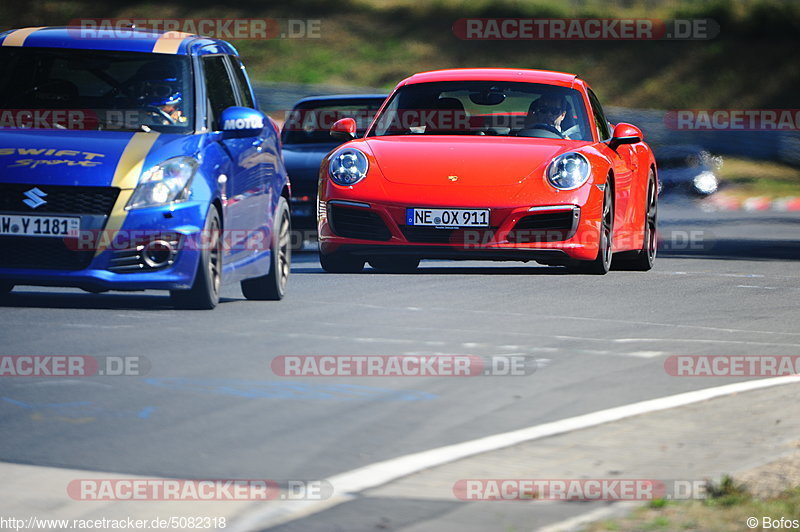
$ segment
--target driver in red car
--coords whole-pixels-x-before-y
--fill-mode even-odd
[[[546,129],[554,128],[558,133],[566,138],[569,138],[562,129],[562,124],[567,112],[567,102],[565,97],[561,95],[551,94],[544,94],[531,103],[525,121],[525,128],[533,128],[539,125],[549,126]]]

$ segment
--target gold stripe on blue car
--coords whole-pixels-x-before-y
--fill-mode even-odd
[[[3,41],[2,46],[24,46],[25,41],[29,35],[45,27],[30,27],[13,31],[7,35]]]
[[[126,206],[137,184],[142,171],[144,161],[160,134],[156,133],[149,133],[139,132],[133,134],[119,159],[111,186],[120,188],[120,193],[110,215],[106,228],[106,239],[100,239],[95,255],[99,255],[105,248],[104,243],[110,241],[123,225],[127,215]]]
[[[171,31],[165,33],[158,38],[154,45],[152,52],[155,53],[174,54],[178,53],[180,46],[187,38],[196,37],[196,35],[177,31]]]

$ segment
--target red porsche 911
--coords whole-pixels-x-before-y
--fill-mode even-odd
[[[645,271],[651,269],[656,255],[657,181],[655,158],[637,126],[621,123],[611,127],[598,100],[586,82],[572,74],[535,70],[499,69],[454,69],[415,74],[401,82],[386,100],[363,138],[355,139],[356,123],[348,117],[333,124],[331,136],[350,139],[322,160],[317,210],[321,266],[328,272],[358,272],[366,262],[380,271],[405,272],[416,269],[421,259],[515,260],[565,266],[575,272],[605,274],[610,268]]]

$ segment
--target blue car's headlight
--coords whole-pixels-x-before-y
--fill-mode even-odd
[[[356,149],[349,148],[345,148],[333,154],[329,161],[329,174],[332,181],[337,184],[344,186],[350,186],[364,179],[367,173],[369,165],[367,158],[362,152]]]
[[[191,157],[182,156],[169,159],[154,166],[142,173],[137,186],[126,208],[133,209],[166,205],[172,203],[183,201],[187,198],[189,187],[199,165],[198,161]]]
[[[587,158],[579,153],[571,152],[560,155],[553,160],[548,167],[546,172],[549,183],[557,189],[566,190],[574,189],[586,183],[591,173],[591,167]]]

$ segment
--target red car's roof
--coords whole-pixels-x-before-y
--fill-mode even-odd
[[[415,74],[402,81],[399,85],[430,82],[463,80],[470,81],[511,81],[533,83],[540,83],[570,87],[577,83],[582,83],[575,74],[542,70],[498,68],[473,68],[469,69],[453,69],[424,72]]]

